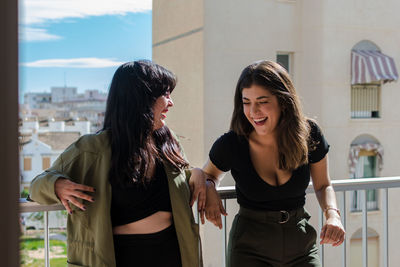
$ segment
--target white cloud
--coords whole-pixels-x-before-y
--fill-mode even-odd
[[[123,15],[129,13],[133,13],[150,11],[152,8],[152,0],[74,0],[22,0],[21,3],[21,14],[20,19],[23,24],[34,24],[43,23],[52,20],[56,20],[68,18],[81,18],[90,16],[113,15]]]
[[[34,62],[21,63],[22,66],[39,68],[46,67],[53,67],[74,68],[102,68],[119,66],[125,62],[119,62],[114,59],[98,58],[74,58],[72,59],[51,59],[32,61]]]
[[[57,40],[62,39],[62,37],[57,35],[51,34],[47,32],[47,29],[36,28],[30,27],[20,27],[19,32],[19,37],[20,41],[42,41]]]

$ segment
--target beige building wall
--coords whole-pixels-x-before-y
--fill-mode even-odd
[[[167,124],[180,138],[181,143],[190,162],[194,166],[199,166],[203,164],[204,160],[204,109],[207,107],[204,102],[204,56],[203,1],[192,1],[178,0],[174,1],[162,0],[153,2],[153,61],[165,67],[173,72],[177,75],[178,81],[176,88],[172,94],[172,98],[175,105],[167,115]]]
[[[180,1],[153,0],[153,60],[169,68],[178,75],[178,87],[172,96],[176,105],[169,114],[168,123],[177,134],[184,136],[182,142],[191,164],[201,166],[208,157],[208,153],[213,141],[229,129],[235,85],[242,69],[253,61],[261,59],[275,60],[277,52],[293,52],[293,70],[291,74],[307,115],[318,120],[331,146],[329,157],[331,179],[345,179],[349,177],[347,160],[351,142],[359,135],[366,134],[374,136],[385,147],[384,166],[379,176],[395,176],[400,174],[400,165],[397,160],[400,143],[400,107],[397,103],[400,98],[400,82],[383,84],[381,94],[381,119],[350,119],[350,54],[352,47],[362,40],[373,41],[384,53],[393,57],[400,71],[400,28],[400,17],[396,13],[400,8],[400,2],[393,0],[382,1],[366,0],[343,0],[331,1],[309,0],[254,0],[250,1],[234,0],[206,0]],[[202,230],[205,266],[221,266],[222,233],[208,223]],[[350,245],[350,238],[361,226],[361,213],[349,213],[351,198],[347,192],[347,243],[348,267],[350,263]],[[383,223],[381,211],[369,212],[368,226],[379,234],[379,263],[383,264]],[[389,217],[390,225],[400,224],[399,189],[390,189],[389,194]],[[396,251],[396,242],[400,237],[400,233],[393,225],[390,229],[389,249],[390,265],[400,261],[400,256]],[[325,266],[339,266],[341,262],[341,248],[325,247]],[[312,224],[317,227],[318,206],[314,193],[307,196],[307,207],[313,215]],[[228,202],[228,227],[237,209],[236,201]],[[233,180],[228,174],[221,185],[233,185]],[[339,203],[343,198],[338,194]]]

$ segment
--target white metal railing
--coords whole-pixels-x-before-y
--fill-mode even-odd
[[[382,197],[383,223],[383,249],[384,253],[383,258],[383,266],[388,267],[389,252],[388,237],[388,188],[400,188],[400,176],[396,177],[385,177],[358,179],[333,180],[332,183],[335,190],[342,198],[340,208],[342,216],[342,223],[346,229],[346,192],[357,190],[362,193],[362,234],[362,251],[363,267],[368,267],[367,258],[367,207],[367,190],[378,189],[382,189],[383,193]],[[48,211],[65,210],[61,204],[53,205],[42,205],[32,202],[28,202],[24,199],[20,199],[20,213],[44,211],[44,228],[45,232],[44,236],[45,246],[45,266],[49,267],[49,238],[48,215]],[[232,199],[236,198],[235,186],[227,186],[225,187],[219,187],[218,191],[223,201],[225,208],[227,208],[227,199]],[[223,248],[223,267],[225,264],[226,253],[227,245],[227,236],[226,217],[223,215],[223,240],[222,244]],[[347,260],[346,250],[347,236],[345,241],[342,245],[342,266],[346,267],[346,258]],[[324,265],[324,247],[322,244],[320,251],[322,266]],[[320,225],[319,229],[321,229],[323,222],[323,213],[319,209],[319,221]],[[306,191],[308,193],[314,193],[311,182]],[[198,222],[198,214],[197,219]]]

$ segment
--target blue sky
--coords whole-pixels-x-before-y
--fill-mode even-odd
[[[78,91],[82,92],[86,89],[98,89],[102,91],[107,91],[112,76],[117,67],[123,62],[141,59],[151,59],[152,45],[152,27],[151,0],[117,0],[104,2],[96,0],[22,0],[20,4],[20,87],[21,98],[25,92],[37,92],[50,91],[50,86],[64,86],[66,80],[66,85],[78,87]]]

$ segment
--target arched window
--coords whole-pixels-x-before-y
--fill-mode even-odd
[[[355,267],[362,267],[362,230],[361,228],[356,231],[352,234],[350,241],[350,265],[348,266]],[[379,234],[373,229],[368,227],[367,232],[367,236],[368,242],[367,240],[368,260],[368,266],[379,266]]]
[[[351,178],[370,178],[379,176],[379,172],[383,166],[383,148],[377,139],[370,135],[365,134],[359,136],[353,140],[350,147],[349,160],[349,170]],[[367,210],[378,210],[378,194],[377,190],[367,190]],[[355,212],[361,210],[362,206],[361,191],[354,191],[352,194],[352,200],[351,211]]]
[[[398,80],[398,75],[394,60],[390,57],[382,53],[379,47],[375,44],[367,40],[363,40],[356,44],[351,51],[351,118],[378,118],[381,116],[380,111],[381,87],[383,83]]]

